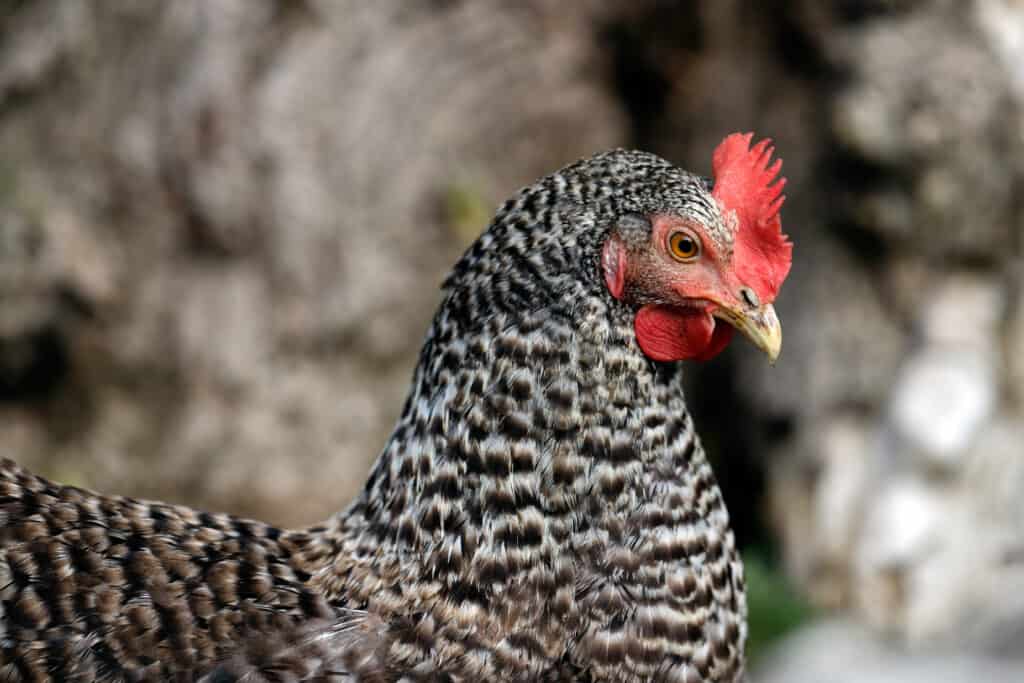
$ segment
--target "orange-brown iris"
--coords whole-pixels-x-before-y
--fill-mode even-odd
[[[691,261],[699,255],[700,251],[700,245],[697,239],[688,233],[680,231],[674,233],[669,237],[668,244],[672,256],[681,261]]]

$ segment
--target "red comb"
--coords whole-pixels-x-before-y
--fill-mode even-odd
[[[725,212],[735,212],[737,221],[733,257],[734,270],[743,283],[753,288],[763,302],[772,302],[789,271],[792,257],[792,245],[782,233],[779,210],[785,198],[781,193],[786,181],[783,177],[776,178],[782,166],[781,158],[770,164],[773,149],[770,139],[764,139],[751,147],[753,133],[743,134],[735,133],[726,137],[715,150],[712,161],[714,177],[713,195]]]

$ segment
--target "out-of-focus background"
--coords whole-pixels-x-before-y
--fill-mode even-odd
[[[164,499],[296,525],[321,520],[353,496],[397,413],[444,273],[505,197],[536,177],[580,156],[618,145],[647,149],[706,174],[712,148],[728,131],[749,130],[775,138],[789,179],[783,225],[796,244],[794,270],[778,304],[787,337],[783,357],[774,369],[742,342],[714,363],[692,367],[690,401],[724,487],[749,569],[754,682],[1024,681],[1024,3],[1020,0],[732,0],[603,2],[410,0],[5,0],[0,3],[0,453],[53,478],[106,491]]]

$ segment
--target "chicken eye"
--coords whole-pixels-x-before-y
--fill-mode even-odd
[[[690,261],[696,258],[700,252],[700,245],[696,238],[685,232],[675,232],[669,238],[668,244],[671,254],[677,259],[683,261]]]

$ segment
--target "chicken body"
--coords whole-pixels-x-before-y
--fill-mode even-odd
[[[638,346],[634,329],[635,305],[610,295],[602,274],[601,249],[614,225],[624,214],[673,214],[719,227],[726,223],[704,180],[646,153],[614,151],[579,162],[528,187],[502,207],[491,225],[455,267],[424,345],[405,407],[360,496],[344,511],[320,526],[301,532],[282,532],[266,525],[167,505],[106,497],[49,483],[5,460],[0,473],[0,680],[250,680],[465,681],[738,681],[742,678],[746,612],[742,573],[725,507],[684,403],[679,364],[652,361]]]
[[[188,508],[99,495],[76,488],[57,485],[28,472],[6,459],[0,469],[0,681],[173,679],[181,672],[189,675],[234,652],[240,637],[251,629],[273,630],[288,628],[301,619],[329,616],[330,610],[320,596],[304,584],[308,578],[293,560],[305,535],[294,534],[286,541],[279,531],[267,525],[195,511]]]

